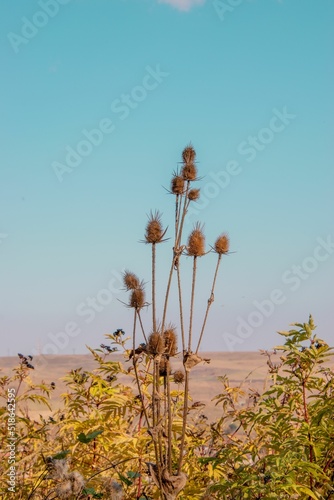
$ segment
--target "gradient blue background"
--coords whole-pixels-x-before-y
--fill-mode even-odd
[[[223,230],[230,234],[232,254],[224,258],[203,350],[251,350],[269,348],[281,341],[275,330],[287,328],[289,323],[306,321],[310,312],[314,315],[319,335],[332,343],[334,253],[301,281],[297,291],[281,280],[283,274],[313,255],[319,237],[333,236],[333,39],[334,3],[330,0],[255,0],[242,2],[220,18],[211,0],[184,7],[182,0],[160,3],[153,0],[73,0],[59,7],[59,11],[27,44],[20,44],[16,54],[8,34],[20,35],[25,18],[32,20],[41,7],[37,1],[1,2],[0,19],[2,72],[1,85],[0,260],[1,299],[0,303],[1,355],[42,351],[68,322],[75,322],[80,333],[66,342],[61,334],[59,353],[86,353],[85,343],[96,348],[104,339],[103,334],[121,327],[130,334],[133,314],[118,300],[128,300],[117,277],[125,268],[134,271],[150,285],[150,248],[140,243],[150,209],[161,209],[164,225],[173,226],[173,199],[166,192],[184,146],[191,141],[196,149],[203,197],[185,230],[188,234],[196,220],[204,222],[208,246]],[[52,166],[55,161],[64,163],[66,145],[74,148],[83,137],[82,130],[96,128],[103,117],[113,121],[115,128],[72,173],[64,175],[59,183]],[[169,75],[123,120],[111,108],[112,102],[142,83],[148,67],[158,66]],[[285,108],[296,117],[251,161],[237,151],[240,144],[269,125],[274,110]],[[287,299],[243,340],[236,333],[239,316],[245,320],[256,309],[252,301],[264,301],[278,287]],[[208,296],[216,258],[210,254],[199,262],[196,326],[198,331]],[[112,300],[88,322],[89,316],[78,315],[78,307],[107,287],[111,279],[115,290]],[[224,171],[229,160],[237,160],[242,171],[209,199],[211,174]],[[170,254],[170,241],[159,248],[159,298],[163,297]],[[169,319],[176,323],[176,304],[172,300]],[[228,345],[226,334],[234,335],[240,340]],[[143,313],[145,323],[149,326],[150,310]],[[186,271],[184,287],[190,279]],[[190,269],[190,258],[183,267]]]

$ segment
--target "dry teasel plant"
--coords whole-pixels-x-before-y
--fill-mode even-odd
[[[127,305],[133,309],[133,323],[131,359],[143,414],[147,431],[151,437],[154,450],[155,462],[149,465],[150,474],[159,491],[161,500],[175,500],[186,485],[187,479],[183,467],[187,452],[186,440],[188,416],[190,409],[188,405],[189,399],[190,373],[198,363],[211,361],[200,357],[199,351],[205,330],[209,311],[214,299],[214,292],[222,257],[229,253],[229,239],[226,233],[222,233],[211,248],[206,249],[203,224],[196,223],[188,238],[184,240],[184,227],[189,205],[196,202],[200,196],[200,189],[192,186],[198,179],[195,148],[189,144],[182,152],[182,160],[180,168],[173,173],[169,191],[175,199],[174,236],[171,259],[163,301],[160,307],[161,314],[158,320],[158,303],[156,289],[157,244],[164,242],[167,229],[163,227],[162,216],[159,211],[151,212],[145,229],[144,242],[151,246],[151,304],[146,303],[144,283],[132,272],[126,271],[123,277],[125,289],[131,294]],[[215,254],[217,258],[209,297],[200,329],[193,325],[198,260],[208,254]],[[184,293],[181,272],[181,261],[190,257],[192,261],[192,279]],[[174,292],[178,299],[178,328],[166,321],[169,313],[169,298]],[[171,384],[176,384],[178,388],[177,394],[181,394],[183,389],[182,408],[177,410],[173,402]],[[141,310],[149,304],[152,313],[149,327],[145,328],[141,316]],[[179,355],[182,357],[183,368],[173,372],[170,360]],[[138,324],[145,342],[138,345]],[[184,307],[184,298],[187,294],[190,305],[188,313]],[[150,397],[146,386],[143,390],[143,382],[150,379]],[[183,423],[175,430],[174,422],[176,418]],[[180,346],[178,346],[177,329],[180,333]],[[140,366],[142,362],[146,363],[144,370]],[[193,343],[197,335],[197,344]],[[146,335],[146,328],[151,332]],[[159,282],[159,290],[163,286]]]

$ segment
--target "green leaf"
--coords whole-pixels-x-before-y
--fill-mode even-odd
[[[102,430],[95,430],[97,431],[93,431],[93,432],[86,435],[84,433],[80,433],[78,436],[78,440],[83,443],[87,444],[88,443],[94,439],[104,431]]]
[[[128,471],[127,474],[128,477],[132,479],[134,479],[140,477],[141,475],[140,473],[132,471]]]
[[[85,495],[92,495],[94,499],[95,498],[99,499],[103,498],[103,494],[101,493],[97,493],[94,488],[83,488],[85,489],[81,492]]]
[[[52,459],[57,460],[61,460],[65,458],[66,458],[67,454],[71,453],[70,452],[70,450],[65,450],[61,452],[60,452],[53,456],[52,455]]]
[[[126,477],[120,473],[118,473],[119,478],[122,482],[128,486],[130,486],[134,483]]]

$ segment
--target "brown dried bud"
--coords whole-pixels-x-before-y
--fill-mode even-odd
[[[165,232],[162,227],[161,218],[161,214],[157,210],[154,214],[150,213],[149,220],[146,227],[145,238],[146,243],[154,244],[162,242]]]
[[[189,146],[185,147],[182,153],[182,158],[184,163],[187,164],[192,163],[195,161],[196,153],[194,149],[190,144]]]
[[[163,334],[165,345],[165,354],[169,356],[175,356],[177,353],[177,336],[175,332],[175,328],[173,327],[169,327]]]
[[[195,227],[191,233],[188,239],[187,251],[189,256],[200,257],[198,256],[203,256],[205,253],[205,236],[204,236],[202,228],[199,223],[196,223]]]
[[[165,349],[165,344],[163,336],[160,333],[156,332],[152,332],[149,337],[148,340],[148,353],[154,356],[156,356],[164,353]]]
[[[200,189],[191,189],[188,193],[188,199],[192,201],[197,201],[195,200],[199,199],[200,193]]]
[[[133,290],[131,294],[130,299],[129,306],[138,310],[142,308],[145,304],[145,294],[143,289],[141,285],[140,287]]]
[[[126,270],[123,274],[123,282],[127,291],[132,290],[134,290],[140,287],[140,283],[138,278],[134,273],[127,271]]]
[[[174,372],[174,381],[176,384],[180,384],[184,382],[185,376],[183,371],[179,370],[178,370]]]
[[[159,363],[159,376],[166,376],[170,374],[170,365],[168,360],[164,357],[162,357]]]
[[[183,177],[178,175],[174,175],[171,182],[171,192],[176,195],[179,195],[183,193],[184,191],[184,181]]]
[[[229,239],[228,235],[224,233],[218,237],[215,243],[214,248],[217,254],[224,254],[228,253],[229,249]]]
[[[190,164],[185,164],[182,168],[181,173],[184,180],[191,181],[195,180],[197,177],[197,167],[192,163],[188,163]]]

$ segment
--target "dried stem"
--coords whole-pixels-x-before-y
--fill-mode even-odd
[[[205,328],[208,316],[209,310],[214,300],[214,291],[217,277],[221,259],[222,254],[218,254],[218,258],[217,262],[214,276],[210,295],[210,298],[208,299],[207,306],[200,335],[196,350],[196,354],[197,354],[201,343]]]
[[[184,354],[186,347],[185,341],[184,324],[183,312],[182,297],[181,278],[179,264],[177,267],[178,293],[179,295],[179,305],[180,325],[181,333],[182,347],[182,351]]]
[[[146,422],[148,429],[150,429],[150,424],[147,413],[144,401],[143,395],[141,390],[141,386],[138,374],[137,365],[137,361],[135,353],[135,348],[136,341],[135,343],[136,335],[136,321],[138,312],[136,308],[134,311],[133,338],[133,356],[132,358],[136,381],[140,399]]]
[[[188,352],[191,352],[192,334],[193,313],[194,306],[194,302],[195,288],[196,280],[197,262],[197,258],[195,255],[193,258],[193,270],[192,281],[191,298],[190,309],[189,326],[188,347]]]
[[[152,315],[153,331],[156,331],[156,294],[155,290],[156,280],[156,244],[152,242]]]
[[[172,471],[172,406],[171,402],[170,379],[170,362],[168,358],[166,360],[166,367],[167,397],[168,420],[168,434],[167,432],[168,440],[168,445],[167,462],[168,470],[171,475]]]
[[[140,325],[143,336],[146,344],[147,344],[147,337],[146,337],[142,321],[140,311],[138,308],[137,310],[136,310]]]
[[[185,385],[184,394],[183,417],[182,430],[181,437],[180,450],[178,466],[178,472],[176,473],[180,474],[182,468],[183,458],[185,443],[186,428],[187,424],[188,406],[189,383],[189,373],[186,369],[185,372]]]

